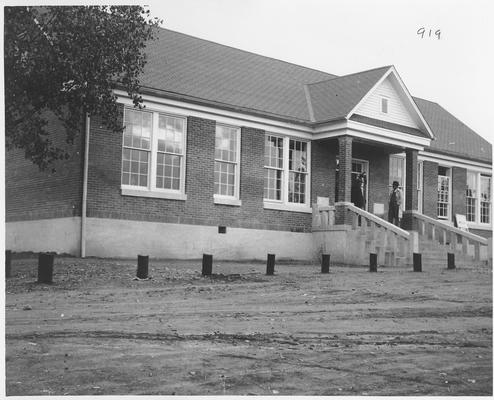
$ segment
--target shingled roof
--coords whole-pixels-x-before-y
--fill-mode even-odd
[[[308,84],[307,86],[310,98],[310,105],[313,111],[313,122],[329,121],[337,119],[345,118],[350,112],[374,86],[385,73],[389,70],[390,66],[370,70],[333,78],[325,81]]]
[[[477,160],[492,163],[492,145],[455,117],[438,104],[421,98],[414,97],[415,102],[434,133],[436,140],[432,141],[429,151],[446,154],[459,157],[465,157],[473,160]]]
[[[157,40],[150,43],[147,48],[148,61],[141,82],[143,86],[198,100],[204,100],[261,113],[270,116],[276,116],[296,122],[311,122],[303,84],[325,80],[336,76],[330,74],[204,40],[169,30],[160,29]]]
[[[391,66],[383,67],[339,77],[335,75],[223,45],[166,29],[158,29],[158,39],[148,44],[147,51],[148,62],[141,80],[143,91],[153,92],[159,95],[203,103],[308,125],[320,121],[329,121],[346,117],[351,110],[386,72]],[[491,163],[492,151],[490,144],[436,103],[421,99],[413,98],[436,138],[428,150]]]

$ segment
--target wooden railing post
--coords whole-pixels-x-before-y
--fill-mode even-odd
[[[453,252],[456,252],[457,250],[457,234],[455,232],[451,232],[451,248]]]
[[[476,261],[480,261],[480,244],[479,242],[475,242],[474,245],[474,260]]]
[[[464,255],[468,254],[468,246],[469,240],[464,235],[461,239],[462,243],[462,251]]]

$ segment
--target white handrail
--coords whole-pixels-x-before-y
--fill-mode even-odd
[[[355,206],[353,203],[343,202],[334,204],[337,206],[340,205],[344,205],[347,209],[355,213],[364,217],[388,230],[389,230],[406,239],[409,239],[410,233],[387,221],[373,214]]]
[[[451,232],[455,233],[461,236],[463,236],[470,240],[478,242],[483,245],[488,245],[488,240],[478,235],[476,235],[470,232],[464,231],[452,226],[439,221],[413,210],[411,212],[414,217],[425,222],[427,222]]]

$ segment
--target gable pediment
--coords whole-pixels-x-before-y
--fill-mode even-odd
[[[415,130],[423,132],[424,136],[429,137],[433,136],[431,130],[393,67],[389,71],[364,97],[355,107],[348,116],[349,120],[354,116],[361,116],[376,121],[382,121],[386,124],[406,127]]]

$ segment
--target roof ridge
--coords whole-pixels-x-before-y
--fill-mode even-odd
[[[168,31],[195,39],[207,42],[224,47],[226,47],[238,51],[273,60],[305,69],[310,70],[328,75],[333,75],[333,77],[338,77],[331,73],[310,67],[305,66],[291,62],[264,55],[247,50],[239,49],[239,48],[224,44],[213,41],[214,40],[205,39],[195,36],[181,32],[162,27],[158,27],[162,30]]]
[[[348,77],[354,75],[361,74],[369,72],[374,71],[381,69],[384,69],[392,67],[392,65],[390,65],[386,66],[378,67],[367,70],[356,72],[344,75],[338,76],[336,76],[332,78],[319,81],[310,83],[307,85],[313,85],[338,79]]]

